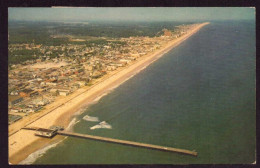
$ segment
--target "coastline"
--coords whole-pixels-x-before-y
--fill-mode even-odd
[[[62,103],[49,112],[35,121],[33,121],[27,126],[40,126],[46,128],[53,125],[60,125],[66,127],[68,126],[74,114],[82,108],[94,102],[110,91],[126,81],[136,74],[161,57],[170,50],[178,45],[194,34],[198,31],[204,26],[209,23],[202,23],[192,30],[186,34],[168,43],[167,45],[155,52],[142,57],[137,61],[128,66],[110,74],[108,74],[102,78],[95,84],[88,88],[81,88],[74,94],[69,97],[61,102]],[[66,137],[58,136],[51,139],[46,139],[34,136],[33,131],[21,130],[15,132],[9,136],[9,163],[16,164],[25,159],[27,156],[51,143],[56,142]]]

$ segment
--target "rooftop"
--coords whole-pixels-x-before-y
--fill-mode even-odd
[[[10,102],[16,100],[23,97],[19,96],[20,95],[9,95],[8,98],[9,103]]]

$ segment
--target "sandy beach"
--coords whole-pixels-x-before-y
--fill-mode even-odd
[[[17,164],[23,160],[27,157],[32,153],[52,143],[54,143],[65,137],[61,136],[57,136],[51,139],[42,138],[35,136],[33,131],[25,130],[21,130],[22,127],[29,126],[33,126],[45,128],[48,128],[53,125],[58,125],[66,127],[70,124],[71,120],[75,114],[81,109],[86,107],[91,104],[97,102],[100,98],[108,93],[121,84],[164,55],[164,54],[184,41],[198,31],[209,22],[200,24],[186,34],[170,42],[165,46],[151,54],[146,55],[135,61],[126,67],[121,68],[114,72],[110,72],[98,80],[91,86],[81,88],[76,91],[72,94],[62,99],[60,99],[49,105],[46,108],[43,112],[37,113],[9,126],[9,142],[8,146],[9,152],[9,164]]]

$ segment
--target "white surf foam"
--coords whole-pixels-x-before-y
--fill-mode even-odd
[[[42,156],[50,149],[57,146],[58,144],[67,138],[66,136],[65,138],[61,140],[56,143],[49,145],[31,154],[25,159],[19,163],[17,164],[22,165],[26,165],[33,164],[38,158]]]
[[[80,121],[78,120],[77,122],[76,118],[73,118],[71,122],[69,124],[65,130],[68,131],[72,131],[74,125],[78,123]]]
[[[133,74],[127,78],[121,83],[123,83],[130,79],[138,73],[140,71],[137,72]],[[119,83],[118,87],[120,85]]]
[[[86,116],[83,117],[84,120],[89,121],[95,122],[99,122],[99,121],[98,117],[95,117],[86,115]]]
[[[91,130],[103,128],[106,129],[112,129],[112,126],[104,121],[100,122],[99,124],[89,128],[91,129]]]
[[[110,91],[106,92],[100,96],[96,98],[93,102],[97,103],[102,97],[107,95],[109,92]]]
[[[83,113],[83,112],[87,109],[83,107],[77,111],[72,115],[77,116]]]

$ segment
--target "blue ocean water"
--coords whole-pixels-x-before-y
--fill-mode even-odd
[[[236,21],[232,22],[213,22],[203,28],[197,33],[166,54],[158,60],[114,90],[114,91],[100,99],[98,103],[92,105],[76,118],[79,122],[74,126],[74,132],[101,136],[185,149],[198,151],[198,157],[134,147],[69,137],[61,143],[48,151],[34,162],[34,164],[214,164],[254,163],[255,159],[256,139],[255,117],[256,113],[255,102],[255,68],[256,55],[255,46],[255,23],[248,21]],[[87,115],[98,117],[100,121],[105,121],[112,126],[112,129],[89,129],[98,123],[81,119]]]

